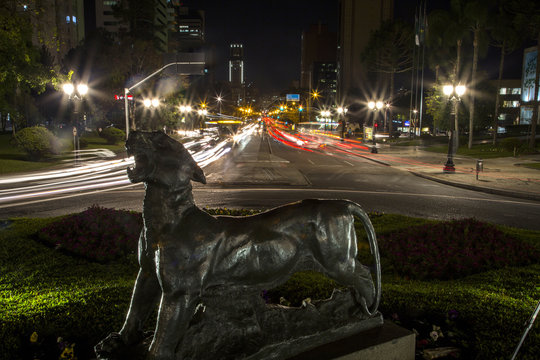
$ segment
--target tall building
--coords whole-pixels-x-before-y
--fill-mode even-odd
[[[228,77],[231,89],[233,101],[234,101],[238,104],[242,104],[245,100],[245,90],[244,63],[243,59],[244,55],[244,49],[242,44],[234,43],[230,45],[230,54],[228,72]]]
[[[337,77],[337,58],[336,54],[337,48],[337,34],[329,31],[328,26],[320,23],[319,24],[310,26],[310,28],[302,33],[301,44],[301,70],[300,87],[311,93],[316,90],[323,97],[326,102],[333,103],[335,101]]]
[[[365,0],[361,1],[351,0],[339,0],[339,7],[338,70],[338,96],[341,100],[350,92],[362,87],[367,78],[367,70],[360,60],[362,52],[368,43],[371,32],[379,28],[382,22],[393,18],[394,0]]]
[[[159,0],[137,0],[137,10],[129,11],[129,6],[131,1],[135,2],[136,0],[126,1],[114,0],[85,0],[84,4],[85,18],[87,19],[86,28],[87,34],[97,29],[103,29],[110,33],[117,39],[120,33],[129,31],[135,29],[139,36],[142,34],[150,34],[156,41],[157,49],[162,52],[167,52],[168,44],[168,31],[171,20],[170,11],[169,9],[175,1]],[[128,14],[128,19],[122,19],[119,9],[115,9],[120,5],[124,7],[120,10]]]
[[[173,26],[170,27],[169,52],[199,52],[205,43],[205,16],[204,11],[194,9],[184,6],[180,6],[176,8]]]
[[[230,44],[229,72],[229,82],[234,86],[239,86],[244,84],[244,74],[243,51],[243,44]]]
[[[119,18],[114,15],[113,6],[117,6],[120,0],[97,0],[95,1],[86,1],[87,25],[87,29],[90,31],[96,28],[100,28],[105,30],[110,33],[117,35],[122,31],[127,29],[127,25],[123,23]]]
[[[85,36],[84,25],[85,21],[83,0],[44,0],[40,1],[30,1],[26,3],[12,1],[14,5],[19,12],[28,14],[33,29],[32,38],[33,45],[40,47],[44,47],[48,52],[55,64],[59,64],[66,54],[83,40]]]

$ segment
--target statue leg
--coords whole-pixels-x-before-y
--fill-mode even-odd
[[[167,360],[174,359],[177,346],[185,332],[194,313],[195,307],[197,303],[197,297],[193,297],[189,295],[181,294],[163,294],[161,300],[160,308],[158,316],[155,334],[148,355],[147,360]]]
[[[154,310],[161,293],[161,289],[155,272],[141,267],[138,274],[135,284],[128,313],[126,319],[122,328],[119,332],[123,341],[126,345],[133,344],[141,339],[144,331],[143,326],[148,317]]]

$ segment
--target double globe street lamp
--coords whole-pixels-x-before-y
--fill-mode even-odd
[[[346,121],[345,116],[348,110],[348,108],[341,106],[340,105],[337,109],[338,117],[340,117],[342,127],[341,135],[341,139],[343,142],[345,133]]]
[[[376,112],[373,117],[373,123],[372,121],[373,126],[372,131],[372,146],[371,153],[378,153],[378,151],[376,145],[376,126],[377,128],[376,119]],[[368,107],[370,110],[377,111],[383,109],[384,105],[383,101],[374,101],[372,100],[368,102]]]
[[[84,83],[80,83],[75,86],[75,85],[71,83],[67,83],[62,86],[63,90],[70,100],[74,101],[77,100],[81,101],[82,108],[83,112],[83,131],[86,127],[86,117],[84,99],[88,93],[89,89],[88,85]],[[73,125],[73,145],[75,156],[75,164],[78,164],[80,147],[79,139],[80,135],[80,123],[79,119],[76,119]],[[77,113],[77,111],[74,112]]]
[[[144,99],[143,101],[143,105],[147,108],[151,108],[149,107],[155,108],[159,107],[160,103],[159,99],[155,98],[151,99]]]
[[[453,160],[453,153],[458,149],[455,149],[455,140],[457,136],[458,130],[458,124],[457,117],[458,105],[461,100],[461,96],[465,95],[466,89],[466,85],[459,85],[455,86],[452,84],[448,84],[443,86],[443,92],[448,98],[448,100],[452,102],[452,106],[451,115],[453,116],[454,124],[454,130],[452,130],[450,125],[450,135],[449,139],[447,161],[443,169],[443,173],[455,173],[455,166]]]

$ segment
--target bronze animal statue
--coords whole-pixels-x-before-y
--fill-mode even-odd
[[[132,131],[126,143],[128,155],[134,155],[135,167],[128,169],[128,177],[133,183],[144,182],[146,191],[143,207],[144,226],[140,236],[138,252],[140,268],[133,291],[130,307],[124,325],[120,331],[111,335],[96,346],[96,353],[105,354],[116,346],[129,346],[143,337],[143,324],[159,302],[159,309],[155,331],[146,358],[153,360],[174,360],[178,345],[188,327],[203,294],[217,287],[234,288],[240,291],[245,288],[270,289],[285,282],[295,271],[317,268],[341,284],[350,287],[360,310],[369,316],[376,312],[380,298],[380,264],[375,234],[368,216],[358,204],[344,200],[306,200],[283,206],[255,215],[243,217],[211,216],[193,203],[191,180],[206,184],[205,175],[182,144],[161,132],[148,132]],[[367,232],[376,267],[374,284],[370,271],[357,260],[357,240],[354,227],[354,216],[360,218]]]

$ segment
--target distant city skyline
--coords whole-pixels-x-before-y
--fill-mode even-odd
[[[182,4],[205,10],[207,47],[215,51],[215,71],[216,81],[228,81],[228,57],[230,44],[238,42],[244,44],[245,83],[252,83],[264,93],[281,91],[289,87],[292,81],[300,81],[301,33],[311,25],[320,22],[327,25],[331,31],[338,31],[338,0],[320,1],[301,0],[297,1],[274,0],[268,2],[241,0],[232,0],[225,3],[218,0],[187,0]],[[406,0],[394,2],[395,17],[413,23],[415,10],[420,0]],[[517,78],[521,77],[522,51],[518,50],[507,57],[504,78]],[[484,65],[483,69],[488,72],[489,77],[494,78],[498,70],[496,49],[490,49],[488,56],[481,60]],[[449,8],[449,0],[427,1],[428,10]]]

